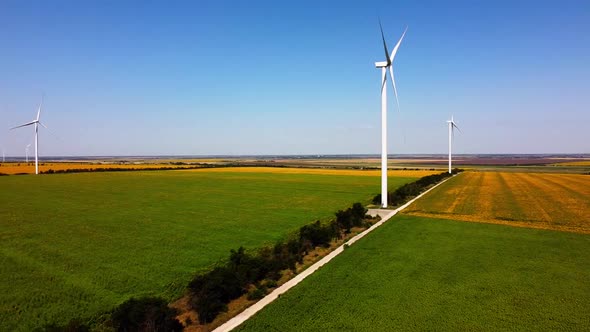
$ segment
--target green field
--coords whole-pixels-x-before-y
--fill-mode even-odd
[[[285,174],[273,172],[233,172],[228,169],[222,172],[204,170],[190,171],[158,171],[111,173],[96,173],[0,177],[0,276],[1,280],[0,331],[27,330],[52,322],[64,323],[75,317],[87,318],[108,310],[131,296],[153,294],[172,299],[181,294],[193,274],[228,256],[229,250],[243,245],[248,248],[254,248],[278,239],[306,224],[318,219],[327,219],[338,209],[344,208],[356,201],[368,202],[379,189],[379,177],[365,176],[323,174]],[[416,178],[389,178],[393,188]]]
[[[360,241],[239,327],[241,331],[358,331],[434,330],[446,331],[483,330],[489,331],[504,330],[563,330],[580,331],[590,329],[590,235],[436,219],[404,215],[395,217]]]

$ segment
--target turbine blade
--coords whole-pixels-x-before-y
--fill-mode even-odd
[[[49,128],[43,124],[44,123],[38,122],[40,125],[44,127],[46,131],[57,139],[60,140],[62,139],[51,130],[47,129]]]
[[[43,102],[43,94],[41,100],[41,101],[38,108],[38,111],[36,120],[39,121],[40,117],[40,114]]]
[[[459,130],[459,132],[461,132],[462,134],[462,132],[458,126],[453,122],[451,122],[453,127]]]
[[[38,121],[31,121],[31,122],[21,125],[11,128],[9,129],[11,130],[27,126],[31,125],[36,123]]]
[[[393,63],[395,56],[398,50],[405,35],[407,31],[407,26],[402,35],[395,46],[391,54],[391,56],[389,60],[390,63]]]
[[[384,36],[383,30],[382,27],[381,21],[379,18],[379,23],[382,37],[383,47],[384,45],[385,56],[387,60],[387,65],[388,67],[391,63],[389,56],[389,54],[386,43]]]
[[[389,68],[392,84],[396,101],[398,110],[400,113],[401,111],[399,103],[398,95],[397,93],[395,81],[393,73],[393,66],[390,66]]]

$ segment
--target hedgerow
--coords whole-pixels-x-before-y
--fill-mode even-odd
[[[304,256],[317,247],[329,247],[332,240],[341,238],[343,232],[350,232],[351,227],[364,225],[364,220],[367,210],[359,203],[355,203],[352,207],[346,210],[341,210],[336,213],[336,218],[328,223],[317,222],[301,227],[297,234],[286,240],[277,241],[274,246],[262,248],[252,253],[247,252],[242,246],[237,250],[231,250],[229,260],[224,264],[220,264],[210,271],[196,276],[189,284],[190,302],[192,307],[198,314],[200,324],[208,323],[214,320],[218,314],[227,310],[227,303],[245,294],[251,299],[259,298],[266,293],[266,287],[257,287],[254,291],[250,291],[251,285],[256,284],[266,279],[271,280],[279,280],[282,271],[289,269],[295,271],[296,263],[302,263]]]
[[[429,187],[441,181],[446,178],[463,171],[462,169],[453,169],[451,174],[444,172],[423,177],[414,182],[403,185],[392,192],[388,192],[388,203],[393,206],[398,206],[403,204],[424,191]],[[374,197],[372,202],[378,205],[381,201],[381,194],[379,194]]]

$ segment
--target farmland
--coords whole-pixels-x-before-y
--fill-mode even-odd
[[[189,279],[197,270],[207,268],[227,255],[229,250],[242,245],[251,248],[279,239],[302,225],[317,219],[328,219],[338,209],[346,207],[355,201],[368,202],[378,189],[379,178],[364,172],[324,170],[254,169],[232,169],[226,168],[183,171],[162,171],[114,173],[90,173],[0,177],[0,273],[2,298],[0,304],[0,330],[29,330],[47,323],[64,323],[75,317],[87,318],[108,310],[132,296],[151,294],[162,296],[170,300],[181,294]],[[390,186],[395,187],[433,172],[395,172],[396,177],[390,177]]]
[[[169,168],[185,168],[190,165],[176,165],[169,163],[130,163],[80,162],[39,162],[39,170],[41,173],[51,171],[80,170],[91,170],[114,169],[122,170],[129,169],[156,169],[164,167]],[[16,174],[35,174],[35,166],[34,162],[26,163],[18,163],[12,162],[10,163],[4,163],[0,165],[0,173],[11,175]]]
[[[590,167],[590,160],[580,160],[578,161],[573,161],[561,162],[553,164],[551,165],[554,166],[575,166]]]
[[[40,173],[51,172],[57,172],[78,170],[83,171],[118,170],[157,170],[162,168],[171,169],[180,169],[206,167],[217,167],[222,168],[229,166],[233,173],[238,170],[245,172],[258,172],[262,167],[266,172],[281,173],[302,173],[313,174],[320,170],[322,174],[348,174],[372,176],[380,176],[380,170],[372,169],[361,172],[357,169],[348,169],[350,173],[341,173],[347,168],[353,167],[349,164],[341,165],[332,161],[329,165],[301,164],[297,168],[289,167],[289,163],[279,163],[280,167],[273,163],[267,163],[261,160],[223,159],[155,159],[151,160],[137,159],[138,160],[103,160],[81,161],[47,161],[38,163]],[[0,174],[10,175],[19,174],[35,174],[35,162],[9,162],[0,164]],[[396,169],[398,170],[390,170],[390,173],[401,172],[408,175],[411,171],[418,176],[422,176],[435,173],[433,169],[427,170],[420,169],[408,170]],[[364,164],[359,164],[355,168],[363,168]],[[248,166],[243,168],[235,168],[230,166],[237,166]]]
[[[246,322],[237,330],[244,331],[320,331],[465,330],[586,330],[590,325],[590,285],[587,281],[590,273],[590,237],[584,234],[510,227],[492,224],[472,223],[403,215],[395,217],[353,246]]]
[[[506,172],[467,172],[442,185],[407,209],[404,213],[421,216],[480,222],[495,223],[517,226],[585,233],[590,233],[590,222],[588,215],[590,208],[590,176],[577,174],[522,173]]]

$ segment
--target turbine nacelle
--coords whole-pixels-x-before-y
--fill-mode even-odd
[[[393,70],[393,63],[398,50],[405,35],[407,31],[407,26],[391,53],[389,53],[385,39],[383,31],[381,22],[379,22],[382,39],[382,41],[386,59],[387,61],[375,62],[375,66],[382,69],[383,71],[381,86],[382,95],[385,91],[386,82],[387,80],[387,76],[390,76],[398,110],[399,111],[400,109],[398,97],[394,75]],[[389,69],[389,74],[387,73],[387,69]]]

